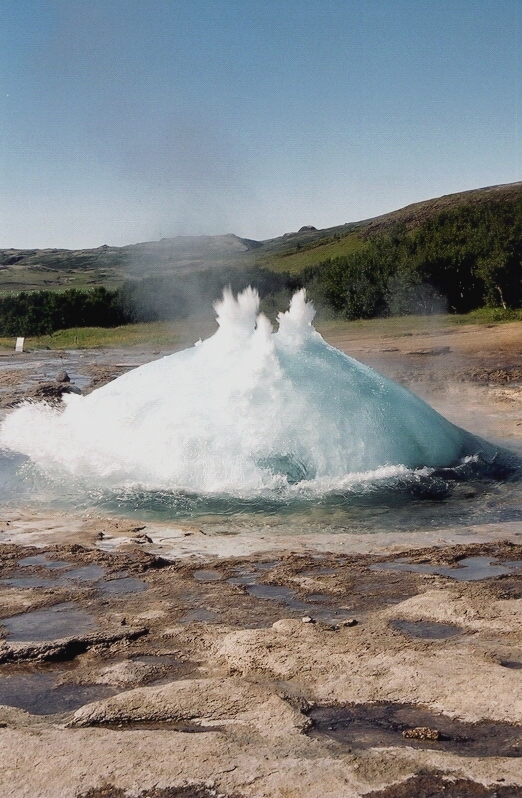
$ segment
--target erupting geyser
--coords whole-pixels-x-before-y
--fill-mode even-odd
[[[0,429],[0,446],[25,454],[48,475],[70,474],[91,486],[134,486],[149,490],[165,490],[240,496],[267,495],[297,491],[316,494],[339,490],[360,481],[421,468],[452,466],[483,449],[484,443],[451,424],[415,395],[327,344],[311,324],[315,312],[302,290],[295,294],[286,313],[279,314],[277,333],[263,314],[258,315],[259,297],[250,287],[234,298],[229,290],[216,305],[219,329],[212,337],[195,346],[133,370],[87,396],[67,395],[63,411],[44,404],[25,404],[8,415]]]

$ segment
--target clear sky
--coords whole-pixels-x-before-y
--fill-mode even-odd
[[[476,187],[522,180],[522,0],[153,0],[1,0],[0,9],[0,247],[82,247],[118,245],[176,235],[232,233],[262,240],[309,224],[324,227],[367,218],[419,200]]]

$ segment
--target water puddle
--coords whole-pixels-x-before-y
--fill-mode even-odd
[[[180,620],[181,623],[200,622],[213,621],[217,621],[218,617],[217,613],[207,609],[203,608],[197,608],[189,611],[182,616]]]
[[[331,597],[325,594],[321,594],[317,593],[319,594],[311,594],[306,597],[307,602],[327,602],[331,601]]]
[[[249,563],[244,565],[236,566],[233,570],[235,576],[228,578],[227,582],[231,584],[256,584],[262,574],[267,572],[280,565],[280,561],[270,561],[272,562],[256,563]]]
[[[96,564],[90,564],[73,568],[70,562],[49,560],[44,554],[25,558],[18,563],[21,567],[36,566],[43,566],[51,571],[50,575],[14,576],[0,580],[0,583],[19,588],[41,588],[72,587],[75,582],[92,584],[102,593],[108,595],[121,595],[140,592],[147,589],[147,583],[140,579],[128,576],[127,572],[120,572],[105,579],[106,568]]]
[[[114,695],[117,690],[106,685],[91,685],[57,684],[61,672],[56,671],[52,673],[36,672],[11,674],[0,676],[0,704],[19,708],[36,715],[47,715],[66,712],[75,710],[87,703]]]
[[[104,575],[106,569],[96,564],[90,564],[92,565],[83,566],[73,569],[67,572],[61,577],[60,582],[63,583],[67,581],[76,581],[95,582],[101,579]]]
[[[209,582],[218,581],[223,578],[222,574],[218,571],[212,570],[200,570],[196,571],[192,574],[194,579],[201,582]]]
[[[467,723],[411,705],[401,704],[362,704],[331,707],[316,707],[309,713],[314,725],[308,735],[317,738],[328,737],[349,748],[400,747],[410,747],[450,752],[464,756],[483,757],[522,757],[522,727],[500,722],[487,722],[476,724]]]
[[[389,624],[396,630],[413,637],[430,640],[447,639],[459,635],[463,631],[461,627],[451,624],[446,624],[434,622],[420,621],[394,620]]]
[[[457,568],[445,568],[441,569],[443,575],[448,576],[454,579],[464,581],[472,581],[495,577],[512,573],[512,568],[497,564],[497,561],[489,557],[480,556],[469,557],[459,561]]]
[[[261,575],[259,570],[248,570],[239,568],[235,571],[240,575],[227,579],[227,583],[245,586],[246,592],[257,599],[273,601],[284,606],[288,609],[305,616],[309,616],[315,620],[321,620],[329,622],[339,622],[353,617],[353,612],[343,607],[336,607],[332,602],[332,597],[325,594],[311,594],[304,600],[297,597],[295,591],[285,586],[261,584],[257,582]],[[263,564],[269,567],[273,567],[273,564]]]
[[[0,620],[1,625],[7,630],[7,639],[14,642],[50,641],[63,638],[77,636],[91,631],[95,624],[94,618],[83,610],[78,608],[73,603],[69,602],[55,605],[49,608],[25,613]]]
[[[495,558],[484,556],[467,557],[459,561],[457,566],[453,567],[437,565],[409,563],[403,560],[398,560],[391,562],[380,563],[370,566],[370,570],[379,571],[385,570],[414,572],[445,576],[460,581],[475,581],[510,574],[515,570],[522,568],[522,561],[505,562],[499,565]]]
[[[262,599],[267,599],[281,603],[292,609],[308,609],[308,605],[296,599],[294,591],[283,586],[259,584],[250,584],[247,588],[247,592],[254,597]]]
[[[71,566],[70,562],[49,559],[45,554],[40,554],[26,557],[18,561],[18,565],[22,567],[37,566],[43,566],[50,570],[67,568]]]
[[[124,577],[126,578],[112,579],[98,583],[97,586],[102,593],[106,595],[125,595],[131,593],[138,593],[147,589],[148,587],[147,583],[137,578],[131,577]]]
[[[249,573],[227,579],[228,584],[241,585],[251,585],[256,584],[257,574]]]
[[[54,586],[56,582],[44,577],[32,576],[28,577],[20,577],[1,579],[0,584],[4,584],[9,586],[23,589],[30,588],[46,588]]]
[[[365,793],[365,798],[481,798],[520,798],[522,791],[521,786],[504,786],[496,783],[486,788],[483,784],[464,778],[443,775],[439,772],[424,772],[422,774],[413,776],[401,782],[392,784],[384,789]]]

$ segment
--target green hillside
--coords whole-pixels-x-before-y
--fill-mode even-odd
[[[218,269],[232,265],[241,267],[251,261],[250,252],[259,244],[232,235],[222,236],[180,237],[122,247],[111,247],[104,245],[95,249],[71,250],[0,250],[0,292],[9,291],[76,288],[95,286],[115,287],[121,285],[125,280],[170,275],[177,276],[208,268]]]
[[[522,197],[518,194],[508,197],[497,194],[487,202],[454,204],[412,225],[403,220],[378,231],[366,229],[366,245],[352,254],[328,259],[301,273],[302,280],[321,296],[325,304],[347,318],[369,318],[379,315],[397,315],[440,312],[466,313],[481,307],[521,308],[522,304]]]
[[[260,242],[231,235],[174,238],[122,247],[103,246],[92,250],[0,250],[0,335],[39,335],[74,326],[110,326],[212,315],[212,302],[228,284],[236,292],[251,284],[259,290],[264,311],[273,317],[297,288],[306,287],[323,316],[360,319],[382,316],[444,312],[467,313],[482,307],[499,308],[505,312],[522,307],[522,183],[517,183],[455,194],[419,203],[370,220],[319,230],[309,226],[280,237]]]
[[[365,242],[360,233],[354,230],[343,235],[337,233],[333,236],[303,244],[298,241],[292,248],[282,252],[275,252],[271,255],[262,252],[258,253],[257,261],[259,265],[277,272],[287,272],[293,275],[298,274],[305,269],[329,258],[339,257],[352,254],[364,247]]]
[[[0,250],[0,292],[43,289],[84,288],[94,286],[117,287],[126,280],[168,276],[179,277],[196,271],[234,268],[247,269],[257,266],[294,275],[325,260],[350,255],[362,249],[371,238],[386,234],[394,225],[401,224],[411,232],[442,213],[465,207],[475,208],[504,201],[512,204],[522,198],[522,182],[458,193],[418,203],[375,218],[319,230],[309,227],[267,241],[256,241],[232,235],[191,237],[183,236],[121,247],[102,246],[94,249],[74,250],[22,250],[8,249]]]

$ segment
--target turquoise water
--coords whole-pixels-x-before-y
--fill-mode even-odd
[[[289,311],[280,315],[277,333],[259,310],[257,293],[248,289],[236,299],[229,292],[217,306],[219,329],[214,336],[192,347],[136,368],[86,396],[68,395],[61,409],[41,403],[26,404],[7,413],[0,427],[0,486],[3,505],[82,510],[92,509],[142,518],[217,523],[220,519],[232,528],[263,524],[327,529],[410,529],[432,526],[522,519],[518,458],[453,425],[414,394],[327,344],[312,326],[313,309],[302,291],[293,298]]]

